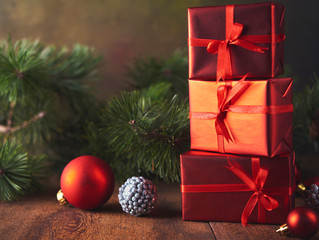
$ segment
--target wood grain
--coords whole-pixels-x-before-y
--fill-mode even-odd
[[[268,239],[275,240],[282,240],[286,238],[282,236],[275,232],[278,227],[280,226],[274,225],[258,225],[252,224],[249,226],[245,228],[239,223],[231,223],[213,222],[209,222],[217,239],[225,239],[248,240],[270,240]]]
[[[7,203],[0,203],[0,240],[46,239],[61,239],[65,240],[72,239],[172,239],[215,239],[208,223],[204,222],[184,222],[181,218],[181,196],[178,184],[159,184],[159,199],[158,206],[150,216],[139,218],[128,215],[122,211],[117,199],[117,192],[116,190],[109,202],[97,211],[85,211],[67,206],[59,206],[56,200],[55,196],[57,189],[52,189],[42,194],[26,197],[15,202]]]
[[[228,240],[232,239],[237,240],[257,240],[255,239],[262,240],[280,240],[291,239],[296,240],[301,239],[296,237],[292,238],[288,238],[284,236],[279,235],[276,231],[281,225],[271,225],[253,224],[249,224],[249,226],[245,228],[239,223],[214,222],[209,222],[210,225],[215,236],[217,240]],[[296,201],[296,206],[304,206],[304,201],[301,197],[297,197],[295,203]],[[311,240],[319,239],[319,231]]]
[[[59,206],[56,200],[56,193],[59,186],[53,186],[43,193],[25,197],[16,202],[0,203],[0,240],[34,240],[39,239],[43,240],[58,239],[68,240],[73,239],[83,240],[116,239],[190,239],[247,240],[266,240],[270,239],[275,240],[281,240],[288,239],[275,233],[278,225],[252,225],[246,228],[242,227],[240,223],[202,222],[182,221],[181,210],[181,198],[180,189],[178,184],[162,184],[158,184],[159,200],[157,207],[150,216],[139,218],[128,215],[122,211],[117,198],[118,191],[115,191],[111,199],[102,207],[98,210],[94,211],[85,211],[68,206]],[[297,205],[303,205],[302,199],[297,199]],[[319,239],[319,233],[313,238],[314,239]]]

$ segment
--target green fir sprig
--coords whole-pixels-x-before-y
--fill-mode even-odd
[[[182,98],[188,98],[188,62],[187,49],[182,50],[178,49],[169,56],[164,58],[151,56],[143,58],[135,58],[132,62],[128,67],[128,76],[133,86],[137,89],[144,89],[149,87],[154,84],[162,82],[170,83],[170,90],[171,98],[174,94],[178,94]]]
[[[0,42],[0,139],[15,137],[16,141],[24,144],[35,145],[43,141],[50,141],[54,138],[53,134],[61,134],[67,123],[74,119],[79,114],[83,112],[95,103],[93,96],[90,91],[89,82],[96,79],[96,70],[102,56],[94,54],[94,49],[78,44],[75,45],[71,51],[64,47],[59,49],[52,45],[47,46],[38,41],[32,41],[24,39],[14,43],[9,39]]]
[[[22,195],[27,191],[33,186],[39,186],[39,183],[37,183],[36,177],[39,173],[39,169],[42,173],[43,163],[44,157],[36,157],[30,158],[25,150],[14,142],[6,141],[4,144],[0,145],[0,201],[8,201],[15,200],[18,196]]]
[[[0,42],[0,91],[2,96],[6,97],[8,102],[12,103],[24,102],[25,100],[30,98],[38,100],[42,98],[47,93],[49,85],[49,80],[45,63],[39,56],[36,51],[37,46],[35,43],[31,44],[22,44],[26,42],[17,42],[14,45],[10,39],[7,41]]]
[[[64,165],[74,157],[81,154],[81,150],[88,144],[84,139],[85,125],[85,120],[88,119],[89,109],[94,109],[96,102],[89,83],[97,79],[97,68],[102,56],[95,54],[94,49],[77,43],[71,50],[65,47],[58,48],[53,45],[46,45],[37,40],[33,41],[25,39],[14,42],[10,39],[0,42],[0,141],[3,146],[3,153],[8,159],[11,147],[20,153],[24,151],[25,157],[9,159],[16,164],[8,170],[4,167],[6,174],[1,176],[11,185],[1,183],[5,192],[3,200],[12,200],[17,196],[30,191],[29,185],[39,186],[42,178],[47,174],[48,170],[43,163],[46,157],[40,154],[48,155],[50,160],[58,160],[63,161]],[[9,177],[8,173],[13,172],[15,167],[19,170],[23,165],[25,180],[25,185],[20,183],[20,178]],[[24,150],[20,150],[15,144],[22,145]],[[8,142],[15,141],[13,145]],[[69,146],[66,152],[65,146]],[[78,130],[74,131],[75,126]]]
[[[305,87],[302,91],[294,94],[294,123],[293,125],[294,147],[297,153],[304,153],[308,152],[319,151],[319,79],[318,75],[314,72],[314,77],[311,86],[307,85]]]
[[[180,100],[175,96],[169,100],[154,97],[151,93],[155,90],[152,88],[141,91],[124,92],[118,97],[114,97],[109,100],[103,108],[100,117],[99,122],[95,124],[91,124],[91,151],[108,161],[112,166],[116,176],[121,180],[134,174],[139,174],[143,173],[156,176],[166,181],[179,181],[180,170],[179,163],[179,155],[189,148],[189,134],[188,105]],[[162,87],[164,87],[159,89],[165,89],[165,84],[161,83]]]

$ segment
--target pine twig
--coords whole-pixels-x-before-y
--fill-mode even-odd
[[[189,149],[189,126],[188,115],[189,111],[188,106],[175,96],[169,101],[165,94],[161,95],[163,88],[151,88],[142,91],[124,92],[118,97],[114,97],[107,102],[106,106],[103,106],[99,121],[93,129],[92,136],[92,152],[109,160],[110,163],[118,178],[124,178],[137,173],[149,174],[160,178],[167,182],[174,181],[179,181],[180,168],[179,167],[179,154]],[[112,158],[108,157],[111,153]]]
[[[0,146],[0,201],[10,201],[15,199],[19,196],[26,192],[31,187],[32,177],[32,170],[28,163],[28,154],[24,151],[22,147],[18,145],[13,141],[7,141]]]
[[[44,117],[46,114],[46,112],[42,111],[35,115],[31,118],[30,119],[25,121],[21,124],[17,126],[13,127],[11,127],[12,123],[12,117],[13,113],[12,108],[10,108],[9,116],[7,126],[1,125],[0,126],[0,133],[7,134],[12,133],[21,129],[25,128],[31,124],[31,123],[35,122],[40,119]],[[11,105],[9,106],[11,107]]]
[[[47,46],[38,41],[32,41],[25,39],[14,42],[9,38],[0,42],[0,200],[13,200],[18,196],[32,190],[31,187],[38,186],[42,179],[49,171],[46,165],[46,157],[35,155],[39,153],[48,154],[50,160],[66,160],[75,155],[86,145],[82,130],[85,124],[83,116],[87,119],[91,116],[86,109],[92,109],[90,104],[94,105],[95,99],[91,94],[89,82],[97,78],[97,68],[102,56],[97,56],[93,48],[78,44],[69,51],[66,47],[58,48],[53,45]],[[60,112],[61,107],[66,112]]]
[[[9,127],[11,127],[12,123],[13,114],[15,106],[15,102],[11,102],[10,104],[10,108],[8,116],[7,125]]]

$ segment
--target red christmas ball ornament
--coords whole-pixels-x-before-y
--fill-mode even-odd
[[[289,229],[294,236],[302,238],[309,238],[313,236],[317,233],[318,229],[318,217],[314,211],[312,209],[304,207],[298,207],[294,209],[288,214],[287,220],[287,224],[289,228]]]
[[[60,183],[61,189],[64,197],[69,203],[75,207],[86,210],[90,210],[95,209],[103,205],[111,196],[113,192],[114,188],[114,176],[112,170],[107,163],[100,159],[96,157],[92,156],[81,156],[70,161],[64,169],[61,176]]]

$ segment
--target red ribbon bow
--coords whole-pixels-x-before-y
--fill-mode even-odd
[[[232,104],[236,102],[239,97],[248,87],[250,83],[245,81],[246,75],[233,87],[229,84],[219,86],[217,90],[218,106],[218,112],[211,118],[216,118],[215,127],[218,139],[218,146],[220,152],[225,152],[224,147],[224,142],[224,137],[228,143],[230,141],[234,142],[234,138],[226,125],[226,119],[227,111],[229,111]]]
[[[236,175],[254,192],[250,198],[249,199],[242,213],[241,220],[243,226],[246,227],[247,225],[248,219],[251,214],[257,203],[261,204],[266,210],[271,211],[279,206],[279,202],[267,194],[263,192],[263,187],[266,181],[268,174],[268,170],[260,168],[257,173],[256,179],[254,180],[253,180],[249,177],[242,171],[238,168],[233,165],[228,159],[230,166],[225,167],[233,172]]]
[[[269,48],[259,46],[252,43],[246,40],[240,38],[243,28],[243,24],[237,23],[233,23],[234,19],[234,5],[227,5],[226,8],[226,40],[212,40],[208,43],[207,48],[207,52],[214,54],[218,53],[217,64],[217,73],[216,80],[218,81],[221,79],[232,78],[232,71],[230,49],[230,45],[236,45],[252,51],[263,53],[263,52]]]
[[[239,38],[243,28],[243,24],[235,23],[232,28],[230,36],[224,40],[213,40],[208,44],[207,49],[208,52],[214,54],[218,53],[217,64],[217,73],[216,80],[218,81],[221,79],[232,78],[231,56],[230,53],[230,45],[237,45],[246,49],[257,52],[262,53],[269,48],[259,46],[251,43],[245,40]]]
[[[273,45],[278,42],[282,42],[285,38],[285,34],[276,34],[272,28],[272,35],[242,35],[243,25],[239,23],[234,23],[234,5],[226,5],[225,32],[225,40],[208,39],[196,38],[189,38],[188,41],[189,46],[206,47],[208,52],[214,54],[218,54],[217,60],[217,64],[216,77],[218,82],[221,79],[232,79],[232,70],[230,49],[230,45],[236,45],[251,51],[262,53],[269,48],[259,46],[254,44],[270,43]],[[274,75],[274,65],[272,62],[272,75]],[[274,56],[272,52],[272,57]],[[274,59],[271,60],[274,62]]]
[[[252,82],[245,81],[247,74],[232,87],[232,81],[226,81],[224,85],[220,85],[217,89],[218,109],[216,113],[212,112],[190,112],[190,118],[195,119],[207,120],[216,119],[215,124],[215,128],[217,136],[218,151],[224,153],[225,153],[224,138],[229,143],[230,141],[235,143],[236,142],[226,122],[227,112],[239,113],[252,114],[275,114],[291,112],[293,111],[293,104],[281,105],[260,106],[256,105],[233,105],[239,98],[247,89]]]

